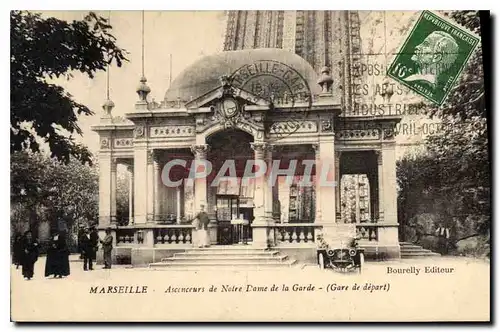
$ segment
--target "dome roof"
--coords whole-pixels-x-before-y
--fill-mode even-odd
[[[294,69],[308,84],[312,94],[318,94],[322,91],[317,83],[318,75],[310,64],[300,56],[282,49],[272,48],[267,48],[263,49],[251,49],[232,51],[228,51],[212,55],[204,56],[181,72],[172,83],[165,96],[165,100],[170,101],[174,101],[179,98],[184,101],[188,101],[192,98],[196,98],[212,90],[221,86],[220,77],[224,75],[230,76],[243,66],[252,64],[261,61],[271,61],[278,62]]]

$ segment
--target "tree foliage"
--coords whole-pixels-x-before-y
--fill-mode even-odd
[[[98,215],[98,175],[96,169],[88,165],[81,164],[78,160],[72,160],[66,164],[53,158],[49,158],[37,153],[17,152],[11,155],[11,205],[16,207],[16,211],[26,211],[18,214],[28,219],[19,222],[29,222],[32,228],[36,228],[37,224],[43,219],[48,221],[55,222],[59,219],[65,220],[69,228],[74,222],[96,222]],[[20,221],[12,220],[13,224]]]
[[[96,72],[105,70],[107,65],[114,62],[120,67],[125,60],[126,51],[117,46],[115,38],[110,33],[111,27],[105,19],[91,12],[81,21],[68,22],[54,18],[42,18],[41,15],[24,11],[12,11],[10,19],[11,23],[11,55],[10,59],[11,69],[10,73],[11,93],[11,153],[27,149],[36,152],[40,152],[40,145],[37,139],[41,139],[50,148],[51,156],[65,162],[69,162],[71,156],[83,162],[91,162],[91,155],[87,148],[75,141],[74,134],[83,135],[77,121],[79,115],[92,115],[93,113],[88,107],[78,102],[60,86],[48,82],[48,79],[55,79],[61,77],[71,78],[71,72],[78,71],[93,79]]]

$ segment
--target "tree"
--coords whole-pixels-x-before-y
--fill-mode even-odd
[[[407,222],[422,211],[435,213],[452,228],[456,228],[458,238],[475,233],[487,235],[489,231],[491,214],[490,191],[491,184],[487,119],[488,114],[486,110],[482,51],[480,46],[471,58],[458,82],[442,106],[431,108],[428,115],[440,119],[442,130],[428,137],[425,143],[427,153],[411,158],[405,158],[397,164],[398,183],[401,190],[398,199],[400,207],[402,223]],[[455,11],[447,15],[480,36],[479,11]]]
[[[12,223],[28,221],[31,229],[35,230],[42,219],[55,222],[60,218],[66,221],[69,228],[74,222],[96,222],[98,214],[98,175],[95,168],[81,163],[77,160],[73,160],[65,164],[53,158],[49,158],[39,154],[24,152],[17,152],[11,155],[11,203],[16,209],[16,215],[26,220],[18,220],[13,216]]]
[[[11,153],[25,149],[35,152],[40,152],[40,145],[37,139],[41,139],[50,149],[52,157],[67,163],[71,156],[83,162],[91,162],[91,154],[86,147],[76,142],[73,136],[83,134],[77,122],[79,115],[93,115],[92,110],[77,102],[61,87],[46,80],[62,77],[71,78],[71,71],[78,71],[93,79],[95,72],[103,70],[114,61],[119,68],[126,59],[126,52],[115,44],[116,39],[110,33],[111,27],[105,19],[91,12],[81,21],[68,22],[54,18],[43,19],[41,15],[23,11],[11,11],[11,69],[10,73],[11,95]]]

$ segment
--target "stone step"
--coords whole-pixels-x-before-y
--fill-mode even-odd
[[[399,247],[402,249],[423,249],[423,247],[422,246],[414,245],[404,245]]]
[[[418,257],[441,256],[439,253],[435,253],[430,251],[428,252],[415,252],[405,253],[401,253],[401,258],[406,258],[410,257],[413,258]]]
[[[258,267],[262,266],[265,267],[273,266],[280,267],[289,267],[295,264],[297,260],[275,261],[263,261],[255,262],[243,260],[244,261],[187,261],[189,262],[173,260],[175,261],[152,263],[148,266],[154,268],[159,267],[198,267],[202,268],[209,267],[215,267],[219,266],[226,267],[239,267],[244,266]]]
[[[199,270],[208,271],[213,271],[216,273],[223,271],[235,271],[239,272],[246,271],[257,271],[266,270],[273,271],[279,270],[285,268],[295,269],[299,269],[304,266],[301,264],[293,264],[289,266],[287,265],[247,265],[245,266],[241,265],[237,266],[233,265],[217,265],[209,266],[211,265],[202,266],[168,265],[169,264],[161,266],[150,266],[150,269],[154,271],[160,271],[164,270],[169,271],[201,271]]]
[[[225,259],[238,258],[243,259],[247,258],[256,259],[272,259],[282,257],[278,254],[267,255],[251,254],[226,254],[220,253],[222,254],[184,254],[180,253],[175,255],[169,258],[178,259],[190,259],[194,258],[205,259]]]
[[[401,248],[400,250],[403,254],[403,252],[407,253],[420,252],[432,252],[431,250],[420,248],[412,248],[408,249],[404,248]]]
[[[240,256],[234,255],[236,256],[229,256],[225,257],[217,256],[205,256],[183,257],[175,257],[163,258],[161,262],[192,262],[196,261],[211,262],[232,261],[230,262],[239,261],[244,261],[260,263],[260,262],[277,261],[284,261],[289,257],[285,255],[279,255],[266,257],[252,256]]]
[[[193,251],[189,250],[181,253],[175,253],[174,255],[175,257],[186,256],[216,256],[220,255],[221,256],[238,255],[261,256],[274,256],[280,253],[277,251],[221,251]]]

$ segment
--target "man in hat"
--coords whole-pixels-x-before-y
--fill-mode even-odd
[[[210,221],[208,215],[205,211],[205,205],[201,203],[199,212],[192,221],[197,221],[193,223],[196,230],[196,238],[194,242],[195,246],[197,245],[200,248],[205,247],[209,247],[210,241],[208,234],[208,226]]]
[[[91,270],[93,270],[93,261],[95,258],[95,245],[92,241],[90,232],[89,228],[85,228],[85,229],[79,240],[81,251],[83,258],[84,263],[83,266],[84,271]]]
[[[103,247],[104,269],[111,269],[112,260],[111,259],[111,255],[113,247],[113,237],[111,234],[111,228],[108,227],[105,231],[106,235],[104,239],[100,241]]]

